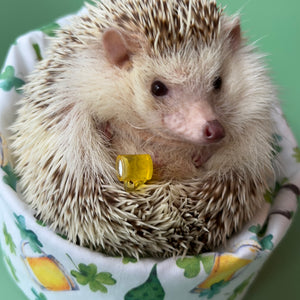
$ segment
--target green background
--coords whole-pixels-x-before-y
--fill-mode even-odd
[[[241,13],[242,27],[250,41],[256,41],[259,48],[268,55],[266,61],[271,70],[271,74],[275,83],[279,87],[278,90],[284,112],[299,143],[300,143],[300,99],[299,64],[300,48],[300,19],[299,14],[300,4],[299,0],[280,1],[276,0],[249,0],[245,1],[237,0],[218,0],[222,4],[227,5],[226,12],[233,13],[238,11]],[[266,264],[247,294],[245,300],[292,299],[300,299],[300,214],[299,211],[288,233]],[[80,8],[83,2],[82,0],[1,0],[0,7],[0,66],[2,66],[9,47],[19,35],[48,23],[65,14],[74,12]],[[22,300],[27,298],[18,289],[9,276],[4,266],[2,259],[0,259],[0,281],[1,299],[7,299]]]

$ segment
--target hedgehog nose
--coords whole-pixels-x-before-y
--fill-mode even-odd
[[[217,142],[224,138],[225,136],[225,132],[224,128],[220,123],[218,120],[210,120],[212,121],[207,121],[204,127],[204,133],[203,131],[204,139],[208,142]]]

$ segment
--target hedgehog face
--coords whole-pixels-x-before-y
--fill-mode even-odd
[[[225,133],[220,117],[216,113],[216,108],[222,88],[222,78],[220,64],[211,53],[211,49],[203,49],[202,55],[194,53],[188,53],[193,59],[186,60],[179,54],[174,54],[173,56],[155,59],[151,58],[147,59],[144,58],[141,72],[139,57],[134,60],[132,75],[133,103],[133,109],[140,117],[141,122],[138,126],[145,126],[156,134],[183,141],[199,144],[209,144],[213,142],[218,142],[224,137]],[[214,124],[212,129],[209,124]],[[205,130],[213,131],[209,133]]]
[[[180,52],[171,52],[167,55],[160,56],[150,55],[148,57],[144,55],[133,57],[133,89],[135,89],[135,110],[140,116],[144,116],[143,121],[149,124],[148,127],[165,134],[179,138],[184,127],[183,117],[196,120],[198,122],[188,125],[201,131],[202,121],[218,120],[225,129],[226,137],[228,144],[241,135],[262,118],[262,114],[270,115],[268,99],[262,97],[261,92],[268,86],[271,93],[273,89],[265,73],[258,55],[246,55],[253,51],[252,47],[242,44],[239,19],[223,19],[220,30],[222,38],[217,39],[211,44],[196,48],[191,44],[187,44]],[[165,95],[155,97],[151,90],[152,84],[157,81],[162,82],[169,92]],[[205,143],[200,135],[198,141],[182,136],[193,142]],[[174,132],[173,125],[180,130]],[[164,123],[164,115],[168,117]],[[148,108],[152,108],[151,114]]]
[[[223,61],[227,58],[228,54],[234,52],[240,45],[240,29],[239,22],[235,20],[221,27],[221,13],[214,2],[198,1],[190,1],[188,6],[189,10],[186,14],[189,20],[185,20],[183,10],[187,5],[180,2],[170,5],[169,9],[160,7],[161,11],[157,11],[157,2],[151,4],[151,11],[149,4],[142,1],[141,7],[147,7],[147,14],[140,11],[139,20],[132,20],[124,17],[120,17],[118,27],[125,21],[124,28],[106,30],[103,36],[103,44],[107,59],[114,65],[123,69],[129,68],[130,85],[132,93],[131,102],[131,111],[136,113],[136,120],[132,119],[135,125],[141,128],[147,128],[157,134],[195,144],[208,144],[218,142],[224,138],[225,130],[218,116],[223,114],[220,108],[220,104],[222,97],[218,94],[223,94]],[[201,6],[207,16],[197,15],[196,5]],[[145,31],[141,33],[141,28],[137,29],[137,33],[128,28],[128,23],[133,27],[144,26]],[[153,90],[154,83],[158,83],[155,88],[165,88],[165,92],[156,94]],[[152,18],[156,20],[159,28],[150,28]],[[129,7],[135,3],[135,1],[129,1]],[[122,12],[122,5],[119,12],[123,16]],[[149,16],[150,11],[154,16]],[[178,29],[175,33],[174,26]],[[223,30],[223,35],[219,35]]]

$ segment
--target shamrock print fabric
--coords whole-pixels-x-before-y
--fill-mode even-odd
[[[18,191],[18,178],[14,172],[7,144],[8,128],[15,118],[16,103],[22,96],[22,87],[26,81],[26,77],[33,69],[36,63],[45,57],[50,37],[56,36],[54,31],[71,19],[67,17],[40,29],[31,32],[17,39],[16,43],[12,45],[3,68],[0,72],[0,230],[0,242],[4,255],[4,261],[11,276],[28,299],[52,300],[69,299],[123,299],[127,300],[140,299],[146,300],[175,299],[241,299],[266,260],[281,240],[290,225],[297,207],[297,197],[300,185],[300,151],[292,134],[279,108],[274,116],[278,126],[274,134],[274,152],[283,167],[277,175],[276,185],[265,194],[265,203],[252,220],[223,247],[216,252],[206,253],[196,256],[190,256],[165,259],[137,259],[128,257],[110,257],[70,243],[63,237],[52,231],[34,217],[34,213],[21,200],[22,196]]]
[[[3,89],[5,91],[9,91],[14,88],[15,88],[16,92],[20,93],[21,92],[19,88],[21,88],[24,84],[25,83],[22,79],[15,77],[15,70],[13,66],[7,66],[3,73],[1,74],[0,75],[0,81],[1,79],[0,88]]]

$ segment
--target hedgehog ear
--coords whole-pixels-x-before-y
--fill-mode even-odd
[[[105,54],[110,63],[117,66],[121,68],[130,58],[130,52],[128,46],[124,37],[118,30],[114,29],[109,29],[104,32],[103,37],[102,37]]]
[[[233,22],[229,27],[228,30],[228,36],[232,50],[235,51],[240,47],[242,40],[241,30],[240,19],[239,17],[236,17]]]

